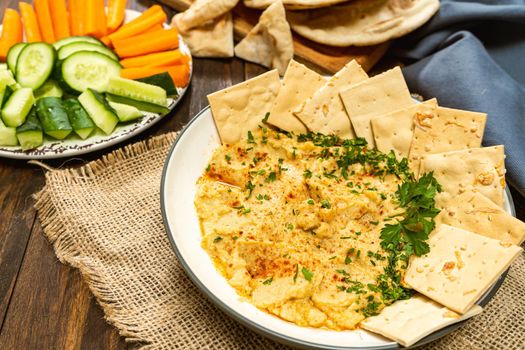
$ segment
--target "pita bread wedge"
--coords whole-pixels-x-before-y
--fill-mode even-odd
[[[289,12],[287,17],[293,30],[299,34],[313,41],[327,45],[344,47],[352,45],[359,46],[366,46],[378,44],[405,35],[421,26],[429,20],[439,8],[439,0],[414,0],[410,1],[390,0],[355,0],[342,5],[313,10]]]
[[[267,122],[283,130],[297,134],[306,133],[308,128],[293,114],[293,110],[303,102],[316,91],[325,83],[325,78],[301,64],[293,60],[291,60],[285,73],[279,93],[270,112]]]
[[[186,11],[182,12],[177,21],[177,28],[181,31],[187,32],[189,29],[200,26],[227,13],[236,6],[239,0],[196,0]]]
[[[207,22],[197,27],[185,31],[181,30],[178,23],[183,13],[179,13],[173,17],[172,23],[179,31],[194,57],[232,57],[234,52],[233,43],[234,43],[233,34],[233,23],[231,13],[228,13]]]
[[[277,70],[273,70],[231,87],[216,92],[207,96],[222,143],[229,144],[238,141],[242,138],[246,137],[248,131],[256,130],[261,121],[270,110],[281,86],[279,76]]]
[[[386,114],[415,104],[415,101],[412,99],[400,68],[396,67],[392,69],[354,85],[339,93],[352,124],[356,136],[365,138],[372,148],[375,144],[370,124],[370,120],[377,116]]]
[[[504,160],[505,158],[503,145],[490,147],[478,148],[435,154],[424,155],[422,158],[419,173],[434,172],[434,176],[441,185],[444,192],[437,195],[436,200],[437,205],[442,208],[447,206],[447,203],[456,196],[470,190],[474,190],[479,192],[491,200],[500,207],[503,205],[503,191],[505,187],[505,169]]]
[[[425,154],[439,153],[464,149],[481,147],[481,143],[487,117],[485,113],[479,113],[441,107],[437,107],[437,115],[429,115],[424,118],[416,118],[414,134],[409,154],[409,160],[411,167],[416,174],[419,167],[420,157]]]
[[[284,75],[285,70],[293,56],[293,43],[291,31],[288,23],[286,19],[285,11],[281,1],[276,1],[263,12],[259,19],[259,21],[235,47],[234,51],[236,56],[251,62],[257,63],[269,68],[276,68],[280,75]]]
[[[421,115],[436,114],[437,102],[435,98],[422,103],[413,105],[400,110],[395,111],[385,115],[372,118],[370,122],[376,146],[382,152],[387,153],[393,150],[398,158],[408,157],[409,151],[413,136],[414,124],[414,119]]]
[[[300,10],[316,8],[325,7],[331,6],[336,4],[348,1],[349,0],[284,0],[283,3],[286,9],[291,10]],[[277,0],[243,0],[244,5],[251,8],[260,9],[265,9]]]
[[[447,205],[436,218],[436,224],[446,224],[473,232],[487,237],[514,244],[519,245],[525,241],[525,223],[510,215],[500,207],[479,192],[468,191],[455,197],[448,202]]]
[[[430,252],[424,256],[412,258],[404,278],[405,283],[422,294],[454,311],[463,314],[467,312],[479,298],[497,279],[523,251],[520,247],[482,236],[475,233],[443,224],[434,231],[429,238]]]
[[[333,76],[318,90],[293,112],[307,127],[310,131],[326,134],[335,134],[343,138],[356,138],[352,129],[351,124],[339,95],[340,90],[364,80],[368,78],[367,74],[354,59]]]
[[[465,320],[481,313],[483,309],[478,305],[474,305],[468,312],[463,315],[458,314],[418,293],[417,295],[407,300],[400,300],[383,309],[379,315],[367,318],[360,324],[362,328],[382,335],[393,340],[406,347],[411,346],[421,339],[430,334],[449,325]]]

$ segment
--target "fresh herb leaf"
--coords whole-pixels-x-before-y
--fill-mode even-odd
[[[273,172],[270,172],[268,176],[265,180],[265,182],[269,183],[272,182],[276,181],[277,177],[277,176],[276,172],[272,171]]]
[[[220,236],[216,236],[218,237],[214,238],[213,243],[217,243],[223,240],[224,239]]]
[[[273,276],[269,278],[262,282],[263,285],[269,285],[271,284],[273,280]]]
[[[325,199],[321,201],[321,207],[326,209],[330,209],[331,207],[331,205],[329,201]]]
[[[306,169],[303,174],[304,177],[307,178],[311,178],[312,176],[312,172],[308,169]]]
[[[312,272],[305,267],[302,267],[301,271],[305,279],[305,280],[310,281],[312,280],[313,274]]]
[[[247,136],[247,143],[252,144],[256,144],[255,139],[254,141],[254,137],[251,131],[248,131]]]

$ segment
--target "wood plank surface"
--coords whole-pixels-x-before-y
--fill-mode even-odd
[[[33,208],[32,194],[44,185],[44,171],[23,161],[0,159],[0,350],[51,349],[126,349],[130,347],[118,334],[117,330],[106,322],[102,311],[79,274],[76,270],[59,262],[54,254],[51,246],[43,234]],[[177,108],[160,123],[129,141],[130,143],[170,131],[178,130],[208,103],[205,95],[265,72],[264,68],[235,59],[195,59],[193,77],[189,90]],[[59,160],[46,163],[54,167],[79,165],[94,159],[120,146],[109,149],[70,160]],[[514,193],[518,218],[525,221],[525,201]],[[155,3],[145,0],[128,0],[128,8],[143,9]],[[17,0],[1,0],[0,5],[0,21],[6,7],[17,8]]]

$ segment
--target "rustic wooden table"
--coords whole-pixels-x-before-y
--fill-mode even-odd
[[[106,323],[102,312],[77,270],[60,263],[42,232],[33,204],[32,195],[44,185],[44,170],[23,161],[0,159],[0,349],[126,349],[127,345],[114,328]],[[234,59],[195,59],[193,79],[186,95],[176,109],[160,123],[133,139],[129,143],[181,128],[190,118],[207,105],[207,94],[257,75],[266,70],[261,67]],[[47,162],[51,167],[76,166],[99,157],[112,149],[77,158]],[[519,218],[525,221],[525,200],[513,193]],[[151,5],[154,1],[128,0],[128,7],[141,10]],[[4,9],[8,7],[17,8],[17,0],[1,0],[0,5],[0,21],[3,16]]]

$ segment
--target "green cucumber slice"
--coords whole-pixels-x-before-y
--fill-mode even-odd
[[[169,108],[145,102],[134,100],[124,97],[110,94],[106,94],[108,101],[133,106],[142,111],[161,114],[166,114],[170,112]]]
[[[8,67],[7,63],[0,63],[0,70],[7,70],[8,68]]]
[[[109,102],[109,105],[115,110],[120,121],[121,122],[126,122],[134,120],[143,117],[143,115],[136,107],[124,104],[122,104],[114,102]]]
[[[52,44],[57,51],[63,47],[63,46],[68,45],[72,43],[82,42],[86,43],[90,43],[101,46],[105,45],[100,41],[92,37],[88,36],[72,36],[59,40]]]
[[[58,83],[52,80],[48,80],[48,81],[38,89],[34,91],[34,96],[36,100],[37,100],[44,97],[62,97],[63,95],[63,91],[60,87]]]
[[[159,87],[141,82],[119,77],[111,77],[106,91],[111,94],[138,101],[146,102],[164,107],[168,107],[167,95],[165,90]]]
[[[2,86],[0,83],[0,109],[5,104],[14,91],[14,89],[9,86],[6,86],[2,88]]]
[[[115,128],[119,120],[116,113],[101,94],[91,89],[88,89],[78,97],[78,100],[82,106],[97,126],[99,128],[107,135],[111,134]]]
[[[34,90],[39,88],[44,84],[51,74],[55,65],[56,57],[56,53],[53,47],[46,43],[39,42],[27,44],[20,52],[16,66],[16,81],[23,87],[28,87]]]
[[[104,46],[101,46],[96,44],[84,42],[77,42],[62,46],[58,51],[57,55],[59,60],[63,60],[77,52],[84,51],[98,52],[116,61],[120,61],[119,60],[118,56],[112,51]]]
[[[35,148],[43,144],[43,131],[42,126],[37,116],[36,109],[32,108],[24,123],[20,126],[16,128],[16,136],[23,150],[27,150]]]
[[[33,105],[35,101],[33,96],[32,89],[28,88],[23,88],[14,91],[5,104],[2,110],[2,118],[5,124],[10,127],[17,127],[23,124]]]
[[[11,72],[15,73],[16,72],[16,68],[17,62],[19,55],[23,48],[27,47],[27,43],[17,43],[10,48],[7,55],[7,63],[9,68]]]
[[[73,54],[64,60],[59,66],[60,82],[64,83],[68,88],[78,92],[83,92],[90,88],[101,92],[105,91],[111,77],[116,77],[120,76],[121,67],[119,63],[98,52],[81,51]]]
[[[12,127],[8,127],[4,125],[0,117],[0,146],[14,146],[18,145],[18,140],[16,136],[16,128]]]
[[[0,85],[7,86],[13,86],[17,84],[16,80],[14,78],[13,73],[9,70],[0,70]]]
[[[167,72],[163,72],[149,77],[138,79],[136,80],[138,81],[163,88],[166,92],[168,96],[172,96],[176,98],[178,96],[178,92],[175,86],[171,77]]]
[[[36,111],[39,119],[46,134],[55,138],[61,140],[67,137],[73,130],[70,123],[66,109],[65,109],[61,99],[57,97],[43,97],[36,102]]]
[[[72,126],[74,131],[77,135],[83,139],[86,139],[93,131],[96,127],[92,120],[86,112],[78,100],[74,98],[70,98],[63,101],[64,106],[68,114],[69,120]]]

